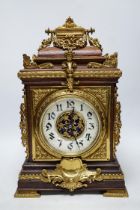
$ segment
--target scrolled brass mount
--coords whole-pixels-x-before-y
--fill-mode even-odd
[[[52,170],[50,170],[42,169],[41,180],[45,182],[51,183],[62,188],[68,189],[71,192],[79,188],[86,187],[88,186],[88,182],[90,183],[96,180],[97,181],[102,181],[102,176],[100,176],[101,172],[101,170],[102,169],[98,168],[94,171],[91,171],[87,169],[87,165],[82,163],[82,160],[78,158],[74,158],[70,159],[62,159],[60,163],[56,167],[56,169]]]

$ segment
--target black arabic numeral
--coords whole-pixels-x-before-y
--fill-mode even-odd
[[[81,140],[78,142],[79,146],[83,146],[83,140]]]
[[[55,113],[53,111],[52,113],[48,113],[48,120],[55,119]]]
[[[89,111],[87,114],[88,119],[92,119],[92,112]]]
[[[62,140],[58,139],[59,144],[59,148],[62,144]]]
[[[57,110],[58,111],[63,111],[62,106],[62,104],[56,104]]]
[[[66,147],[70,150],[72,150],[73,146],[73,142],[72,142]]]
[[[86,133],[86,136],[85,136],[88,142],[89,140],[90,142],[91,136],[91,134],[90,133]]]
[[[55,138],[54,133],[51,132],[49,135],[51,141],[52,140]]]
[[[46,131],[50,130],[52,127],[51,123],[47,123],[46,126]]]
[[[80,111],[83,111],[83,104],[81,104],[80,107],[81,108]]]
[[[75,102],[72,100],[68,100],[67,103],[67,108],[74,108]]]

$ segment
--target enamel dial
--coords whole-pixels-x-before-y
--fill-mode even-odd
[[[100,119],[96,110],[93,105],[81,98],[77,97],[63,97],[65,98],[58,99],[48,105],[44,111],[41,118],[40,123],[40,127],[43,138],[45,143],[54,151],[56,151],[63,156],[77,156],[83,153],[93,146],[96,142],[99,135],[101,124]]]

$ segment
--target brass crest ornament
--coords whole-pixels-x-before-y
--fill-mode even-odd
[[[52,30],[48,28],[46,31],[48,37],[43,40],[36,55],[30,56],[23,54],[23,69],[18,72],[18,76],[24,86],[23,102],[21,103],[20,112],[21,119],[20,124],[22,143],[26,150],[26,158],[19,175],[18,185],[15,197],[21,198],[34,197],[38,197],[43,194],[63,194],[67,193],[71,194],[82,193],[100,193],[107,197],[129,197],[125,186],[124,175],[116,156],[116,148],[120,141],[121,115],[121,106],[118,100],[117,82],[122,75],[122,71],[118,67],[118,53],[108,54],[103,54],[103,49],[98,39],[91,34],[96,31],[92,28],[88,29],[77,25],[71,17],[68,17],[63,25]]]

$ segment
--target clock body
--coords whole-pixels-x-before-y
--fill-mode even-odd
[[[22,81],[24,86],[24,93],[23,97],[24,101],[21,105],[21,119],[20,126],[22,133],[22,142],[26,149],[26,158],[19,176],[18,188],[15,197],[37,197],[42,194],[47,193],[51,194],[64,193],[87,193],[100,192],[107,196],[127,196],[124,180],[124,176],[116,157],[115,152],[119,140],[121,123],[120,118],[120,104],[117,98],[117,88],[116,84],[122,72],[117,68],[117,54],[103,56],[101,46],[97,40],[90,37],[88,33],[93,31],[87,32],[84,28],[76,26],[71,18],[68,18],[63,26],[55,29],[54,32],[48,31],[48,34],[51,33],[51,38],[43,41],[37,55],[31,60],[29,56],[23,54],[23,61],[24,69],[17,74]],[[69,36],[76,37],[68,42],[67,37]],[[86,46],[88,41],[84,38],[88,39],[90,46]],[[52,43],[54,46],[47,46]]]

